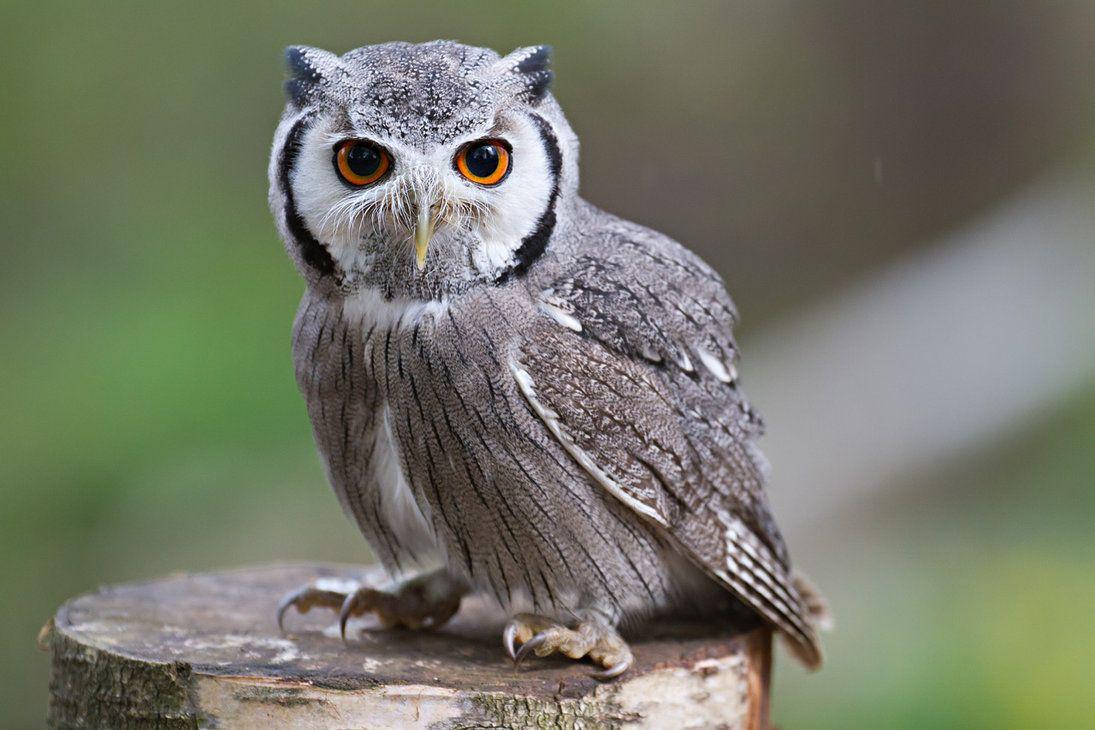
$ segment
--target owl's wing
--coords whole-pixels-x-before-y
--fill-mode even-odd
[[[822,661],[806,592],[792,575],[784,544],[763,494],[765,462],[754,444],[762,426],[737,387],[731,329],[736,315],[720,278],[698,258],[669,239],[620,221],[598,242],[599,253],[575,251],[561,271],[546,284],[539,303],[544,313],[514,356],[510,366],[527,401],[552,434],[592,478],[623,503],[662,529],[695,563],[789,637],[799,657],[811,667]]]

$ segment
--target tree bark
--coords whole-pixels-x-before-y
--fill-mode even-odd
[[[285,636],[276,629],[275,608],[281,595],[317,577],[377,582],[377,573],[333,565],[284,565],[169,577],[151,582],[107,587],[65,603],[43,631],[41,643],[52,652],[51,698],[47,719],[52,727],[183,728],[209,727],[400,728],[613,728],[618,727],[767,729],[771,639],[766,629],[740,634],[694,623],[660,621],[629,632],[636,665],[615,682],[601,683],[589,677],[591,664],[558,658],[534,659],[516,669],[505,655],[500,639],[505,616],[482,599],[468,598],[453,621],[438,631],[383,631],[364,620],[345,645],[339,639],[334,615],[322,609],[287,616]]]

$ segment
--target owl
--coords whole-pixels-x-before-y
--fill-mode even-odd
[[[288,610],[337,609],[344,637],[348,618],[372,612],[386,627],[433,628],[450,619],[469,590],[492,596],[512,617],[500,638],[513,661],[556,653],[593,662],[603,680],[620,675],[633,661],[622,632],[660,614],[689,614],[723,625],[773,627],[808,667],[822,662],[817,632],[825,608],[818,594],[794,572],[765,495],[766,463],[756,444],[763,425],[739,388],[733,327],[737,314],[719,276],[697,256],[666,236],[604,212],[579,197],[579,142],[550,90],[549,47],[522,48],[504,57],[488,49],[440,41],[366,46],[340,56],[311,47],[288,48],[287,104],[276,132],[269,168],[270,206],[288,254],[307,284],[292,331],[295,368],[330,484],[393,579],[392,585],[346,588],[314,582],[285,597],[278,609],[279,625]]]

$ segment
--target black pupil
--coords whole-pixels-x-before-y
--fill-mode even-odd
[[[372,176],[379,169],[382,159],[380,150],[365,144],[357,144],[350,149],[346,156],[346,161],[349,168],[355,175],[366,178]]]
[[[496,146],[489,144],[480,144],[468,150],[465,160],[467,168],[476,177],[486,178],[494,174],[499,165],[499,155]]]

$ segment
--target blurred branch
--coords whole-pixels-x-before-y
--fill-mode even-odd
[[[1077,389],[1095,377],[1095,196],[1087,179],[1061,175],[1042,181],[959,232],[790,319],[769,328],[744,345],[746,388],[770,425],[763,445],[775,468],[773,499],[777,513],[791,532],[905,476],[989,439]]]

